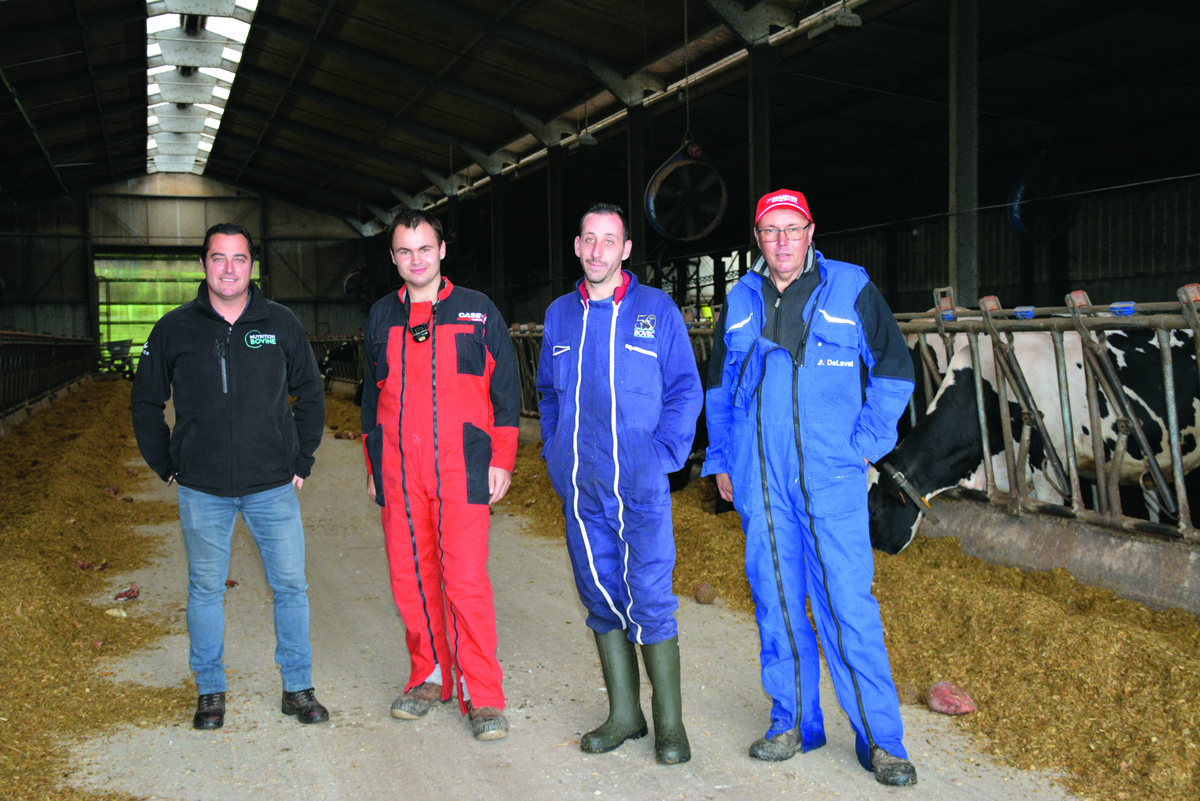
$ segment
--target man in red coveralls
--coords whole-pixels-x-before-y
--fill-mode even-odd
[[[361,417],[368,471],[367,492],[382,508],[382,520],[394,597],[404,622],[412,669],[403,694],[390,707],[393,717],[412,720],[425,716],[436,703],[448,701],[456,686],[462,713],[467,714],[476,740],[503,740],[509,732],[499,663],[492,586],[487,572],[489,505],[503,498],[509,487],[517,449],[520,402],[519,374],[507,326],[493,302],[480,292],[455,286],[441,275],[440,265],[447,252],[439,220],[424,211],[408,211],[395,218],[388,233],[392,259],[405,285],[373,304],[364,333],[365,370]]]

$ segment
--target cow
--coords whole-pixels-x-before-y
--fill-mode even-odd
[[[985,474],[970,349],[962,347],[951,358],[947,374],[925,416],[881,463],[897,471],[925,501],[952,487],[985,490]],[[1171,471],[1159,345],[1153,331],[1111,331],[1106,334],[1107,351],[1160,467],[1168,477]],[[1063,423],[1051,334],[1035,332],[1013,333],[1013,346],[1057,454],[1065,461]],[[911,542],[924,511],[903,490],[886,468],[881,472],[872,471],[869,499],[871,540],[874,548],[890,554],[899,553]],[[1191,331],[1170,331],[1176,402],[1185,473],[1200,463],[1196,358]],[[1081,476],[1094,474],[1091,423],[1087,408],[1083,348],[1078,332],[1064,332],[1065,363],[1070,397],[1074,447]],[[1009,491],[992,348],[989,337],[981,335],[979,353],[992,463],[997,489]],[[1030,497],[1061,503],[1066,501],[1048,472],[1048,456],[1037,433],[1031,431],[1028,461],[1032,487]],[[1118,412],[1102,394],[1098,406],[1106,462],[1116,449]],[[1121,482],[1136,483],[1143,469],[1143,452],[1134,438],[1130,436],[1121,474]],[[1008,411],[1014,440],[1019,442],[1024,424],[1015,392],[1009,389]]]
[[[675,493],[685,488],[691,479],[694,469],[703,465],[706,455],[706,450],[709,442],[705,410],[702,408],[697,420],[693,444],[684,465],[678,470],[667,474],[670,492]],[[733,504],[721,498],[718,493],[713,510],[716,515],[734,510]],[[698,367],[702,382],[707,383],[708,378],[709,358],[699,360]],[[715,478],[708,479],[715,482]]]
[[[329,350],[319,363],[319,370],[327,390],[333,380],[356,382],[356,387],[353,400],[356,405],[361,405],[363,387],[362,372],[358,357],[360,344],[357,340],[348,340]]]
[[[949,353],[947,349],[947,342],[939,333],[926,334],[925,351],[923,355],[918,334],[907,334],[906,343],[914,369],[915,387],[910,402],[910,411],[903,414],[898,422],[898,442],[903,441],[912,427],[926,415],[927,409],[942,381],[953,353],[968,345],[967,335],[959,333],[949,336]]]

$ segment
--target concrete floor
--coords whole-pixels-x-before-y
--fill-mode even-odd
[[[685,711],[693,752],[692,762],[667,768],[654,763],[652,735],[597,757],[579,752],[579,736],[602,721],[608,711],[594,645],[574,589],[564,546],[521,533],[521,521],[502,512],[493,517],[491,567],[512,733],[507,741],[475,743],[455,703],[442,706],[418,722],[391,719],[388,707],[408,674],[403,628],[390,596],[377,509],[365,496],[360,443],[326,438],[317,454],[317,468],[301,493],[307,538],[315,683],[319,698],[331,711],[330,723],[307,727],[281,715],[269,595],[254,544],[239,523],[230,577],[240,583],[226,595],[229,688],[226,724],[219,732],[196,732],[190,726],[192,708],[180,709],[178,720],[160,728],[128,728],[74,747],[69,783],[98,792],[116,791],[153,799],[232,801],[236,799],[554,799],[755,799],[801,796],[808,799],[1057,800],[1071,797],[1049,776],[1002,767],[956,728],[952,720],[919,707],[904,707],[907,746],[920,777],[916,788],[884,788],[858,766],[853,754],[853,736],[825,679],[823,699],[830,741],[824,748],[779,764],[750,760],[745,749],[766,729],[769,704],[759,685],[756,627],[747,616],[682,598],[679,612]],[[167,611],[183,623],[187,571],[178,526],[161,526],[168,546],[158,563],[136,573],[113,577],[113,588],[135,581],[143,593],[130,612]],[[179,633],[114,666],[117,678],[169,686],[188,676],[186,634]],[[156,484],[145,496],[173,500],[175,490]],[[643,685],[643,703],[648,715],[649,686]]]

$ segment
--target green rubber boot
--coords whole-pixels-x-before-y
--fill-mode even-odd
[[[609,702],[609,716],[605,723],[580,737],[581,750],[588,753],[604,753],[614,750],[627,740],[637,739],[646,735],[648,731],[646,720],[640,706],[640,677],[635,646],[627,639],[627,632],[621,628],[603,634],[595,633],[596,641]]]
[[[680,666],[678,636],[652,645],[641,645],[642,655],[653,689],[652,708],[654,726],[656,759],[661,764],[677,764],[689,761],[691,756],[690,747],[682,718]]]

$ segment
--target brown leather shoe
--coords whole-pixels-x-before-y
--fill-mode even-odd
[[[469,716],[474,738],[480,741],[492,741],[507,738],[509,731],[509,723],[501,710],[493,707],[483,707],[476,709],[469,706]]]
[[[397,719],[413,720],[418,719],[426,715],[435,704],[441,702],[442,685],[429,682],[424,682],[396,698],[391,707],[391,715]]]

